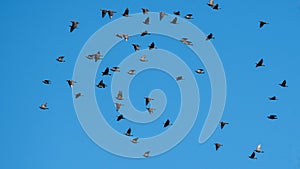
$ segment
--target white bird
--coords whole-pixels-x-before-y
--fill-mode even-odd
[[[140,57],[140,61],[143,62],[148,62],[148,60],[146,60],[146,55],[147,54],[143,55]]]
[[[257,145],[257,146],[255,150],[255,152],[260,153],[264,153],[264,152],[261,148],[261,144]]]

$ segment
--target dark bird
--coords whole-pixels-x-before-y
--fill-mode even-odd
[[[56,60],[59,62],[65,62],[64,57],[65,56],[59,56]]]
[[[153,98],[145,97],[144,96],[145,100],[145,105],[147,106],[150,102],[151,100],[155,100]]]
[[[46,79],[46,80],[41,81],[45,84],[51,84],[51,81]]]
[[[175,17],[170,23],[174,24],[178,24],[177,21],[177,17]]]
[[[106,76],[107,75],[111,76],[111,74],[109,74],[109,67],[108,67],[102,72],[102,76]]]
[[[127,136],[133,136],[131,133],[131,128],[127,128],[129,129],[125,132],[127,133],[123,133]]]
[[[169,119],[167,119],[164,123],[164,128],[170,126],[168,125],[173,125],[171,124]]]
[[[222,121],[220,122],[221,128],[222,129],[223,129],[225,125],[230,124],[227,122]]]
[[[165,12],[161,12],[159,13],[160,17],[160,22],[162,20],[164,16],[168,16],[167,15]]]
[[[120,71],[119,67],[113,66],[115,67],[110,68],[111,71],[116,72],[120,72]]]
[[[112,18],[114,14],[115,12],[116,14],[116,12],[112,10],[109,10],[107,11],[110,19],[112,19]]]
[[[75,96],[76,99],[84,95],[81,93],[76,93]]]
[[[198,69],[194,71],[199,74],[204,74],[205,73],[203,69]]]
[[[193,19],[192,16],[192,14],[186,14],[184,17],[184,18],[189,19]]]
[[[125,119],[122,114],[117,117],[117,121],[119,121],[123,119]]]
[[[156,47],[155,48],[155,43],[153,42],[148,46],[149,50],[155,49]]]
[[[260,59],[258,63],[256,63],[256,67],[266,66],[263,64],[263,59]]]
[[[103,81],[102,79],[96,86],[99,88],[105,88],[107,86]]]
[[[148,16],[143,22],[144,24],[149,25],[150,23],[150,18]]]
[[[222,146],[223,146],[223,145],[219,143],[215,143],[214,142],[216,151]]]
[[[178,81],[184,80],[183,76],[178,76],[175,78],[177,82]]]
[[[72,24],[70,26],[70,32],[73,32],[75,28],[76,29],[78,26],[79,22],[75,21],[71,21]]]
[[[43,110],[46,110],[50,108],[47,107],[47,103],[44,103],[40,105],[39,108]]]
[[[150,33],[146,30],[140,34],[142,35],[140,36],[150,35]]]
[[[219,9],[219,4],[217,4],[213,6],[212,9],[217,10],[221,9],[220,7]]]
[[[102,17],[103,19],[108,11],[104,9],[101,9]]]
[[[257,159],[255,156],[255,152],[251,152],[253,153],[249,156],[247,156],[251,159]]]
[[[140,138],[137,137],[132,139],[131,138],[131,142],[136,144],[137,142],[138,144],[138,139]]]
[[[215,39],[215,38],[211,32],[210,34],[206,36],[206,40],[208,40]]]
[[[66,80],[69,86],[69,87],[73,87],[75,83],[78,83],[76,81],[72,80]]]
[[[122,15],[123,16],[128,17],[129,15],[129,9],[127,7]]]
[[[172,13],[179,16],[180,15],[180,11],[175,11]]]
[[[270,119],[273,120],[278,119],[277,116],[278,115],[270,115],[266,117]]]
[[[276,96],[271,96],[273,97],[269,97],[269,100],[278,100]]]
[[[285,80],[283,80],[282,83],[278,84],[282,87],[289,87],[285,84],[288,82]]]
[[[132,44],[132,46],[133,46],[135,51],[139,50],[140,48],[141,47],[137,44]]]
[[[261,28],[266,24],[270,24],[267,22],[263,21],[259,21],[260,24],[259,25],[260,29]]]
[[[149,10],[150,9],[145,8],[141,8],[143,13],[144,14],[148,14]]]

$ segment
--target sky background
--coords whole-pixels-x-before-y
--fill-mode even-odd
[[[0,29],[2,59],[0,69],[2,80],[0,84],[2,91],[0,105],[0,131],[2,135],[0,143],[0,168],[26,168],[30,169],[41,168],[47,169],[62,168],[117,168],[121,167],[146,168],[182,168],[187,166],[191,168],[241,168],[245,169],[282,168],[300,168],[300,133],[298,129],[298,122],[300,118],[298,97],[300,93],[298,87],[300,83],[298,66],[300,62],[299,52],[300,26],[300,4],[299,0],[279,1],[247,1],[243,2],[217,1],[222,9],[216,12],[207,6],[207,1],[201,0],[196,2],[189,0],[183,2],[134,0],[130,1],[39,1],[35,0],[25,1],[1,1],[0,17],[2,24]],[[131,13],[138,13],[143,6],[154,12],[164,11],[168,13],[179,10],[183,14],[192,13],[194,18],[191,22],[206,34],[213,33],[216,38],[212,41],[223,63],[227,80],[227,98],[225,110],[222,119],[231,123],[221,131],[219,127],[205,144],[198,144],[198,137],[205,120],[210,101],[210,89],[207,75],[197,77],[202,100],[200,112],[195,124],[188,136],[174,148],[166,153],[149,159],[130,159],[116,156],[103,150],[91,141],[81,127],[73,107],[72,92],[65,80],[72,78],[74,65],[81,49],[90,36],[100,28],[111,21],[108,17],[101,18],[100,8],[118,11],[112,20],[119,18],[127,6]],[[119,126],[115,121],[117,113],[106,112],[105,118],[117,131],[124,132],[128,126],[135,126],[140,135],[147,136],[157,134],[168,130],[158,126],[167,118],[174,119],[179,105],[169,108],[158,121],[149,125],[154,127],[122,121]],[[174,41],[166,43],[169,39],[154,36],[148,37],[141,43],[144,47],[156,40],[159,48],[167,49],[183,57],[188,63],[190,54],[185,46],[180,44],[182,50],[173,45]],[[170,96],[177,96],[176,82],[165,74],[153,71],[142,75],[158,81],[162,76],[166,78],[158,86],[162,88],[170,86],[167,90],[176,89]],[[139,85],[148,79],[138,75],[131,87],[137,90],[130,95],[138,109],[139,99],[148,93]],[[248,157],[260,142],[265,153],[257,156],[259,160],[250,160]],[[122,47],[120,42],[109,54],[118,57],[130,55],[131,49],[125,54],[119,52]],[[79,28],[70,34],[68,25],[72,19],[80,22]],[[267,66],[256,70],[255,63],[263,57]],[[38,108],[42,102],[48,102],[49,110],[43,111]],[[259,19],[271,22],[262,29],[259,29]],[[271,114],[277,114],[279,119],[273,122],[265,117]],[[289,88],[281,88],[277,85],[286,78]],[[55,59],[61,55],[65,55],[66,63],[58,63]],[[219,142],[225,145],[216,152],[213,143]],[[275,95],[280,99],[275,102],[269,102],[268,97]],[[102,65],[94,82],[100,80],[100,73],[107,65]],[[51,78],[53,84],[45,85],[40,81]],[[192,71],[197,67],[190,62]],[[179,102],[171,97],[169,101]],[[101,92],[96,88],[96,93]]]

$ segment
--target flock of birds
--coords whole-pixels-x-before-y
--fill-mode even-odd
[[[150,115],[151,114],[154,113],[155,108],[149,106],[150,102],[155,98],[145,97],[144,96],[146,109]],[[102,73],[102,76],[111,76],[110,71],[115,72],[120,72],[120,68],[116,66],[111,68],[107,67]],[[99,52],[92,54],[86,56],[87,59],[96,61],[103,59],[103,55]],[[253,152],[249,156],[250,159],[257,159],[256,153],[261,153],[265,152],[261,148],[261,144],[259,144]],[[101,9],[102,19],[108,14],[110,20],[116,12],[112,10]],[[214,4],[214,0],[210,0],[207,5],[213,9],[217,10],[221,9],[218,4]],[[79,23],[78,21],[71,21],[70,32],[73,32],[78,27]],[[124,39],[127,42],[129,38],[129,34],[116,34],[115,33],[116,37]],[[122,91],[119,91],[115,98],[119,101],[125,100],[124,99]],[[187,45],[193,45],[193,43],[186,38],[183,38],[179,41]],[[95,87],[102,88],[106,88],[107,86],[102,79]],[[256,68],[265,66],[263,62],[265,61],[261,58],[256,64]],[[73,87],[77,82],[73,80],[66,80],[69,87]],[[171,125],[173,125],[168,118],[163,124],[164,129],[165,128]],[[220,124],[220,128],[222,129],[230,123],[221,120]],[[47,107],[47,103],[44,103],[39,106],[40,109],[45,110],[50,109]],[[134,51],[138,51],[140,48],[140,44],[132,44]],[[266,117],[272,120],[278,119],[276,114],[272,114]],[[128,128],[124,135],[128,136],[132,136],[132,129]],[[129,10],[127,7],[121,16],[128,17],[129,15]],[[159,19],[162,20],[167,14],[164,12],[159,12]],[[205,40],[209,40],[214,39],[212,32],[206,36]],[[118,102],[115,103],[117,113],[123,104]],[[156,49],[154,41],[148,46],[149,50]],[[64,56],[60,56],[56,59],[58,63],[59,62],[65,62]],[[259,21],[259,27],[261,28],[265,25],[270,23],[263,21]],[[195,73],[200,74],[205,74],[204,69],[199,69],[195,70]],[[120,121],[126,118],[121,114],[117,116],[116,121]],[[224,146],[220,143],[214,143],[216,152],[221,146]],[[278,86],[287,87],[287,81],[283,80]],[[47,85],[51,85],[51,80],[47,79],[41,81]],[[140,57],[140,62],[147,62],[146,55]],[[139,139],[140,138],[136,137],[130,140],[133,143],[137,144]],[[187,14],[183,17],[186,19],[193,19],[192,14]],[[142,7],[142,13],[146,15],[150,10]],[[142,22],[145,24],[150,24],[150,18],[148,17]],[[140,36],[152,35],[147,31],[143,31]],[[132,75],[136,74],[134,69],[128,71],[128,75]],[[84,95],[81,93],[76,93],[74,97],[75,97],[76,99]],[[150,151],[146,151],[143,155],[145,157],[150,157]],[[176,17],[169,23],[173,24],[177,24],[177,17]],[[268,98],[272,101],[278,100],[276,96],[273,96]],[[183,76],[179,76],[174,79],[178,81],[184,79]],[[181,15],[180,11],[174,11],[173,14],[179,16]]]

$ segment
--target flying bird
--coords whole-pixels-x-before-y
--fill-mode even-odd
[[[75,21],[71,21],[72,24],[70,26],[70,32],[73,32],[78,26],[79,22]]]
[[[149,10],[150,9],[145,8],[141,8],[143,13],[144,14],[148,14]]]
[[[150,107],[146,108],[147,110],[150,115],[153,114],[153,113],[155,109],[153,108],[148,108]]]
[[[266,66],[263,64],[263,62],[265,60],[262,59],[261,58],[257,64],[256,62],[256,67]]]
[[[148,60],[146,60],[146,55],[147,54],[143,55],[140,57],[140,61],[143,62],[148,62]]]
[[[96,86],[99,88],[105,88],[107,86],[103,81],[102,79]]]
[[[150,35],[150,33],[146,30],[140,34],[142,35],[140,36]]]
[[[134,75],[135,74],[135,70],[131,69],[133,70],[129,70],[128,73],[130,75]]]
[[[155,44],[153,41],[149,46],[148,45],[149,50],[156,49]]]
[[[194,15],[190,14],[186,14],[184,17],[184,18],[189,19],[193,19],[192,16]]]
[[[259,25],[260,29],[261,28],[265,25],[270,23],[263,21],[259,21],[260,24]]]
[[[184,80],[183,77],[184,76],[177,76],[176,79],[176,81]]]
[[[277,115],[270,115],[266,117],[270,119],[273,120],[278,119]]]
[[[216,151],[222,146],[223,146],[223,145],[219,143],[215,143],[214,142]]]
[[[213,6],[212,9],[217,10],[221,9],[220,7],[219,9],[219,4],[217,4]]]
[[[164,12],[160,12],[159,15],[160,22],[162,20],[164,16],[166,16],[168,15]]]
[[[264,152],[261,148],[261,144],[258,144],[255,150],[254,151],[258,153],[264,153]]]
[[[128,34],[115,34],[116,36],[122,39],[124,38],[126,42],[127,40],[128,42],[129,36]]]
[[[222,129],[223,129],[225,125],[230,124],[227,122],[222,121],[220,122],[221,128]]]
[[[123,16],[128,17],[129,15],[129,9],[127,7],[122,15]]]
[[[140,48],[141,47],[137,44],[132,44],[132,46],[133,46],[135,51],[139,50]]]
[[[203,69],[198,69],[194,71],[199,74],[204,74],[205,73]]]
[[[103,19],[105,16],[108,11],[105,9],[101,9],[102,17]]]
[[[93,55],[95,62],[97,62],[97,61],[102,59],[102,56],[99,50],[97,53]]]
[[[143,22],[144,24],[149,25],[150,23],[150,18],[148,16]]]
[[[133,136],[131,133],[131,128],[127,128],[129,129],[124,133],[126,136]]]
[[[271,96],[273,97],[269,97],[269,100],[278,100],[276,96]]]
[[[73,87],[75,83],[78,83],[76,81],[72,80],[66,80],[69,86],[69,87]]]
[[[192,42],[187,40],[189,39],[187,38],[183,38],[179,41],[187,45],[193,46]]]
[[[65,62],[64,57],[65,56],[59,56],[56,60],[59,62]]]
[[[147,151],[142,155],[146,158],[148,158],[150,155],[150,151]]]
[[[118,116],[116,121],[119,121],[125,119],[122,114]]]
[[[102,72],[102,76],[107,76],[107,75],[111,76],[111,74],[109,74],[109,67],[108,67]]]
[[[47,103],[44,103],[40,105],[39,108],[43,110],[48,110],[50,108],[47,107]]]
[[[115,67],[110,68],[111,71],[116,72],[120,72],[120,71],[119,67],[113,66]]]
[[[210,34],[206,36],[206,40],[208,40],[215,39],[215,38],[211,32]]]
[[[285,80],[283,80],[282,83],[278,84],[282,87],[288,87],[286,83],[288,82]]]
[[[173,125],[171,124],[169,119],[167,119],[163,124],[165,125],[163,126],[164,128],[170,126],[168,125]]]
[[[177,21],[177,17],[175,17],[170,23],[174,24],[178,24]]]
[[[151,100],[155,100],[153,98],[145,97],[144,96],[145,100],[145,105],[147,106],[150,102]]]
[[[255,152],[251,152],[253,153],[248,157],[251,159],[257,159],[255,155]]]
[[[210,0],[208,4],[208,6],[213,7],[214,5],[214,0]]]
[[[51,84],[51,81],[47,79],[42,81],[44,84]]]
[[[137,142],[138,144],[138,139],[140,138],[137,137],[132,139],[131,138],[131,142],[136,144]]]
[[[110,19],[112,19],[112,18],[114,14],[115,12],[116,14],[116,12],[112,10],[109,10],[107,11]]]
[[[123,107],[123,104],[119,103],[115,103],[116,107],[116,111],[118,112],[122,105]]]
[[[118,92],[116,99],[121,100],[125,99],[123,97],[122,91],[121,90],[119,91]]]
[[[174,11],[173,13],[174,15],[178,15],[179,16],[180,15],[180,11]]]
[[[81,93],[76,93],[75,96],[76,99],[84,95]]]

